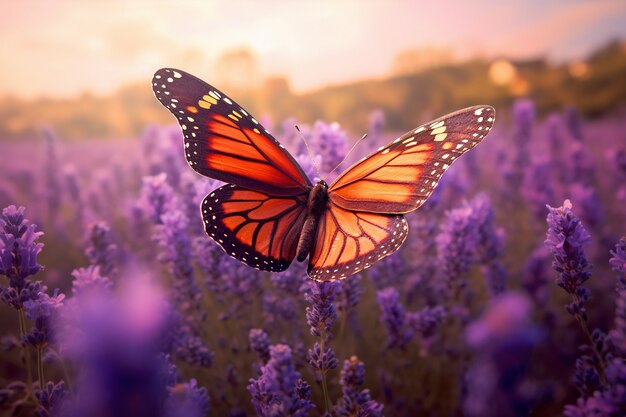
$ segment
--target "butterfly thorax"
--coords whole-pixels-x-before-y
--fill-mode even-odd
[[[328,200],[328,185],[324,180],[320,180],[311,190],[309,193],[308,204],[308,213],[307,218],[303,226],[299,240],[297,250],[297,260],[300,262],[304,261],[311,251],[313,247],[313,244],[319,220],[323,212]]]

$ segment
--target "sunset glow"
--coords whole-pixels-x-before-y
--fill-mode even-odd
[[[274,76],[286,77],[295,91],[304,91],[365,78],[388,77],[396,56],[404,51],[426,49],[450,50],[454,60],[477,56],[488,57],[525,58],[543,56],[556,60],[584,57],[588,52],[611,39],[626,37],[626,3],[617,1],[558,1],[545,5],[540,2],[515,1],[502,3],[493,1],[457,2],[379,2],[371,1],[297,2],[269,1],[261,2],[197,1],[184,3],[163,1],[111,2],[100,1],[80,2],[66,0],[53,2],[5,2],[0,13],[0,54],[3,58],[3,69],[0,75],[0,96],[12,95],[23,98],[48,97],[71,97],[84,92],[106,94],[125,84],[148,81],[155,69],[164,66],[181,67],[213,81],[224,77],[219,60],[233,51],[244,50],[253,54],[253,83]]]

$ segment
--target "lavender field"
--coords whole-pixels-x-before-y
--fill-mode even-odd
[[[28,141],[0,141],[0,242],[1,354],[0,409],[3,416],[231,416],[330,416],[334,417],[417,416],[626,416],[626,237],[626,114],[617,112],[598,120],[584,120],[572,107],[537,119],[532,101],[519,99],[510,109],[499,109],[495,127],[483,143],[453,164],[425,206],[408,215],[410,235],[400,250],[364,272],[340,282],[317,283],[307,278],[304,265],[294,263],[285,273],[258,272],[229,257],[204,234],[198,204],[219,183],[196,175],[184,160],[179,126],[147,126],[140,137],[112,140],[67,140],[48,128]],[[324,173],[331,170],[361,134],[349,135],[337,125],[321,121],[302,128]],[[314,179],[315,170],[290,119],[269,127]],[[384,131],[384,113],[372,113],[367,138],[354,152],[353,160],[396,137]]]

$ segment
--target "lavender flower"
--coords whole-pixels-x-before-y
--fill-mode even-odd
[[[322,347],[321,343],[316,342],[313,347],[309,350],[307,360],[313,370],[323,373],[333,369],[337,367],[338,361],[333,350],[329,347]]]
[[[270,345],[270,341],[268,336],[266,332],[261,329],[250,329],[249,334],[249,342],[250,346],[259,356],[259,357],[264,364],[269,360],[270,356],[269,349]]]
[[[99,266],[101,272],[104,276],[109,277],[113,276],[116,270],[115,262],[116,258],[117,246],[112,242],[110,229],[106,223],[102,222],[98,222],[90,225],[88,228],[88,244],[85,252],[91,264]]]
[[[586,144],[575,142],[571,148],[569,158],[571,162],[572,181],[576,183],[589,184],[595,183],[595,165],[585,145]]]
[[[467,274],[471,264],[475,259],[475,250],[479,237],[474,220],[474,214],[472,208],[467,206],[446,212],[446,218],[436,239],[438,250],[438,259],[441,273],[444,282],[448,287],[455,286],[460,289],[467,285]]]
[[[576,379],[579,390],[583,393],[590,393],[607,380],[604,374],[608,352],[604,341],[606,336],[599,330],[589,331],[586,323],[588,319],[585,308],[585,304],[589,297],[589,290],[582,285],[591,277],[589,271],[590,267],[583,249],[588,245],[591,238],[578,219],[571,210],[572,206],[567,199],[561,208],[553,208],[548,206],[550,212],[547,219],[549,227],[545,243],[554,255],[552,266],[560,274],[555,283],[572,296],[572,302],[566,305],[566,309],[578,322],[589,343],[582,346],[583,354],[576,363],[577,373]]]
[[[565,122],[566,120],[566,125],[570,134],[574,139],[578,141],[582,141],[584,137],[581,119],[580,115],[575,107],[571,106],[566,108]]]
[[[169,396],[165,403],[164,417],[204,417],[209,411],[210,400],[208,396],[206,388],[198,386],[196,379],[191,379],[190,382],[178,384],[168,388],[169,392]]]
[[[420,345],[422,349],[422,354],[426,354],[431,344],[437,330],[445,320],[447,317],[447,311],[445,307],[440,305],[432,307],[427,306],[418,311],[406,313],[406,321],[408,325],[414,332],[420,336]]]
[[[307,286],[307,291],[305,294],[305,300],[311,304],[306,309],[306,318],[312,335],[326,339],[334,322],[337,317],[336,309],[333,303],[336,297],[338,286],[337,282],[317,282],[311,281]]]
[[[626,364],[621,358],[615,358],[608,363],[606,371],[606,376],[608,385],[607,389],[595,391],[592,396],[579,398],[576,405],[569,405],[565,406],[564,415],[567,417],[597,417],[601,416],[612,417],[622,417],[626,411]]]
[[[223,281],[223,276],[220,272],[220,263],[224,257],[223,251],[213,240],[209,239],[205,236],[201,236],[196,238],[192,241],[193,249],[193,255],[201,271],[204,286],[212,293],[216,294],[225,292],[227,283]]]
[[[64,415],[64,408],[69,397],[69,393],[66,389],[63,381],[56,383],[49,381],[43,389],[39,389],[34,393],[39,403],[39,407],[35,412],[38,417],[52,417]]]
[[[404,349],[413,336],[413,331],[406,326],[406,314],[403,306],[400,302],[398,292],[393,286],[382,290],[378,291],[376,296],[381,312],[380,318],[387,332],[387,347],[390,348],[398,347]]]
[[[548,289],[547,285],[548,279],[547,274],[548,254],[548,250],[545,245],[535,249],[527,259],[525,264],[521,282],[522,287],[530,294],[535,302],[539,306],[545,306],[548,301]]]
[[[252,397],[252,402],[258,416],[265,417],[285,416],[302,417],[306,416],[309,409],[315,407],[310,401],[310,389],[308,384],[300,378],[300,374],[295,368],[289,346],[278,344],[269,347],[270,359],[261,369],[261,375],[256,379],[250,379],[247,389]]]
[[[338,417],[382,417],[383,406],[371,399],[370,393],[368,389],[361,390],[360,387],[364,384],[365,364],[355,356],[351,356],[350,359],[344,361],[343,367],[341,371],[340,382],[342,389],[342,396],[333,410]]]
[[[67,310],[60,327],[62,331],[60,336],[67,358],[81,364],[80,371],[76,378],[79,394],[71,403],[72,416],[96,414],[123,416],[163,416],[164,403],[184,405],[189,410],[199,410],[197,415],[203,415],[207,403],[202,399],[203,393],[193,382],[177,391],[168,389],[177,381],[175,370],[161,352],[170,344],[170,332],[180,327],[171,325],[172,309],[164,298],[162,291],[145,276],[135,273],[124,276],[119,295],[101,286],[96,286],[90,291],[80,291],[72,303],[68,303]]]
[[[337,123],[327,124],[317,120],[313,127],[313,134],[311,144],[315,149],[315,153],[321,156],[322,160],[320,167],[321,173],[328,173],[338,165],[344,159],[346,152],[346,134],[342,131]]]
[[[45,127],[42,132],[46,140],[46,163],[45,168],[46,172],[45,179],[45,195],[48,206],[48,217],[50,222],[55,220],[61,204],[62,190],[58,176],[60,171],[58,162],[57,149],[58,138],[53,130]]]
[[[590,266],[583,250],[590,242],[590,236],[581,223],[571,210],[572,206],[569,200],[565,200],[563,207],[555,208],[548,206],[549,212],[547,219],[549,227],[545,244],[551,251],[554,257],[552,267],[560,274],[555,283],[573,296],[573,301],[566,306],[567,311],[574,316],[579,314],[586,322],[587,318],[584,306],[589,296],[588,289],[582,286],[590,277]]]
[[[530,163],[530,157],[528,149],[531,137],[533,122],[535,118],[535,110],[533,102],[529,100],[518,100],[513,105],[513,114],[515,122],[515,131],[513,135],[513,139],[515,143],[516,156],[513,162],[512,170],[507,174],[507,181],[510,188],[515,190],[520,189],[523,180],[524,170]]]
[[[498,295],[503,292],[506,286],[507,273],[500,259],[504,251],[504,230],[495,227],[494,222],[494,216],[495,214],[487,194],[481,193],[464,205],[470,209],[471,207],[474,226],[476,228],[477,242],[475,249],[475,253],[476,261],[485,264],[483,270],[487,280],[488,287],[492,296]]]
[[[192,242],[186,230],[188,225],[188,219],[182,211],[178,210],[173,210],[163,213],[160,217],[161,224],[157,226],[156,235],[161,252],[159,256],[159,260],[167,265],[170,272],[175,279],[174,284],[176,301],[180,308],[185,311],[198,306],[202,294],[198,286],[195,281],[194,272],[191,259],[192,253]]]
[[[613,270],[620,273],[619,281],[621,285],[617,288],[621,290],[626,289],[626,238],[621,238],[619,242],[616,246],[614,251],[610,251],[611,256],[609,262]]]
[[[37,240],[44,234],[37,231],[36,225],[30,224],[24,217],[24,207],[17,208],[12,205],[2,210],[0,218],[0,275],[6,276],[9,280],[9,287],[0,287],[0,297],[7,304],[16,309],[20,309],[25,301],[36,298],[39,292],[44,291],[42,284],[38,282],[25,281],[27,278],[38,273],[43,267],[37,262],[37,258],[44,245]]]
[[[56,289],[52,297],[44,292],[39,293],[37,299],[28,300],[24,302],[24,307],[26,318],[34,321],[34,325],[30,332],[25,335],[24,342],[38,349],[42,349],[54,341],[53,324],[55,318],[56,310],[62,306],[65,296]]]
[[[537,220],[542,219],[545,214],[545,202],[554,200],[555,194],[555,190],[551,178],[551,169],[553,165],[552,161],[544,160],[530,164],[524,178],[524,185],[522,189],[523,194],[531,212]]]
[[[76,269],[72,273],[73,280],[72,283],[72,291],[75,296],[79,296],[83,293],[93,291],[97,293],[111,289],[112,283],[108,277],[103,277],[100,273],[100,267],[98,266],[90,265],[89,267]]]
[[[143,186],[141,191],[143,200],[145,201],[145,205],[150,217],[155,224],[162,224],[161,216],[164,214],[173,210],[178,206],[172,189],[167,183],[167,177],[164,173],[150,177],[145,177],[143,180]]]
[[[609,262],[613,270],[619,273],[617,289],[617,296],[615,316],[615,326],[610,335],[615,348],[626,358],[626,238],[622,238],[611,253],[612,257]]]

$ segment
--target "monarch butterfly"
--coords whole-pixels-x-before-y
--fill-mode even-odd
[[[276,272],[286,270],[295,257],[301,262],[309,257],[308,276],[319,281],[341,279],[357,273],[396,251],[407,237],[408,225],[403,215],[420,207],[430,195],[443,174],[453,161],[480,142],[494,125],[495,111],[492,107],[483,105],[467,108],[435,120],[408,132],[353,165],[329,185],[323,179],[313,185],[300,166],[278,141],[238,104],[216,88],[181,70],[164,68],[155,73],[152,84],[156,98],[177,118],[182,129],[187,162],[197,173],[228,183],[206,196],[200,206],[206,233],[231,256],[250,266],[260,270]]]

